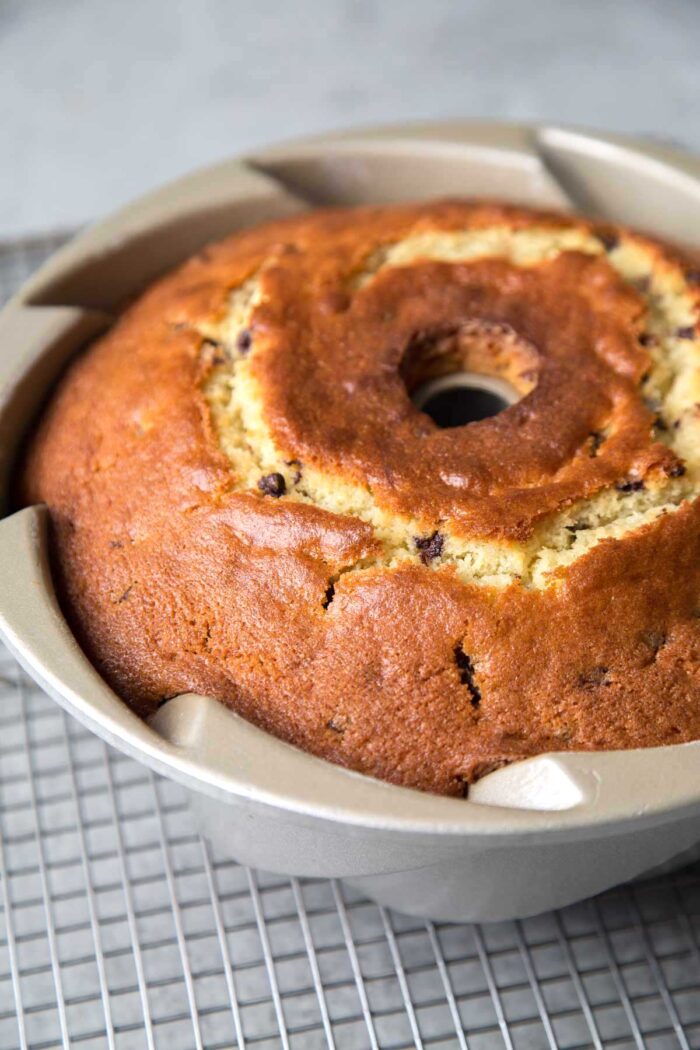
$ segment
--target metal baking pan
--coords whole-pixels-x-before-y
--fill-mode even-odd
[[[700,161],[664,146],[558,128],[459,122],[383,128],[326,136],[273,148],[201,171],[149,195],[74,239],[36,274],[0,314],[0,491],[5,515],[0,522],[0,633],[23,666],[52,697],[110,744],[188,786],[203,831],[241,861],[279,873],[343,877],[380,902],[417,915],[456,920],[485,920],[524,916],[567,904],[667,862],[700,842],[700,742],[637,751],[543,755],[494,772],[473,786],[468,800],[438,797],[383,783],[324,762],[267,735],[210,698],[184,694],[167,702],[148,725],[136,717],[96,672],[73,638],[55,598],[47,547],[47,511],[37,506],[9,514],[12,467],[23,438],[68,360],[109,325],[120,303],[205,243],[255,223],[321,205],[393,201],[455,195],[500,197],[520,202],[582,211],[641,228],[689,246],[700,239]]]

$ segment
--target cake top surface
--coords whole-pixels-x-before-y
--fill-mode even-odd
[[[218,696],[265,729],[327,758],[396,782],[451,793],[497,764],[546,750],[643,746],[700,737],[700,337],[700,272],[677,252],[637,233],[573,217],[485,202],[449,202],[314,212],[237,234],[208,248],[146,291],[71,369],[44,416],[24,470],[24,496],[51,508],[59,585],[76,634],[103,674],[144,714],[180,691]],[[497,378],[511,389],[514,403],[496,415],[464,426],[441,428],[411,400],[424,382],[461,371]]]

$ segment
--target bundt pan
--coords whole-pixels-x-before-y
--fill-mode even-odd
[[[686,854],[700,842],[700,742],[625,752],[547,754],[508,766],[478,780],[465,800],[431,795],[381,782],[326,763],[262,732],[211,698],[186,694],[167,701],[148,725],[139,719],[106,684],[81,651],[62,616],[52,585],[45,509],[37,505],[12,514],[11,480],[18,449],[63,367],[87,342],[109,326],[120,304],[207,242],[256,223],[328,204],[382,203],[456,195],[483,196],[590,214],[651,232],[691,248],[700,243],[700,161],[669,148],[551,127],[453,123],[367,130],[284,145],[199,172],[150,195],[79,236],[48,262],[0,313],[0,482],[5,516],[0,522],[0,629],[7,644],[32,677],[67,710],[112,745],[188,787],[203,832],[238,860],[279,873],[343,877],[378,901],[412,914],[455,920],[491,920],[524,916],[573,902]]]

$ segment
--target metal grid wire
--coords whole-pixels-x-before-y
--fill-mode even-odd
[[[202,841],[193,828],[182,789],[107,747],[45,697],[0,648],[0,1050],[78,1047],[84,1050],[227,1050],[231,1047],[360,1050],[398,1050],[412,1047],[528,1050],[599,1047],[700,1047],[700,865],[607,893],[598,899],[533,919],[483,926],[425,922],[385,911],[337,882],[266,875],[238,865]],[[0,247],[0,296],[8,294],[61,240],[59,236]]]

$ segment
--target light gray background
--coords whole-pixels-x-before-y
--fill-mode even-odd
[[[467,116],[550,120],[669,137],[700,149],[700,0],[244,0],[0,0],[0,237],[71,226],[93,218],[149,188],[187,170],[268,141],[333,127],[400,119]]]

